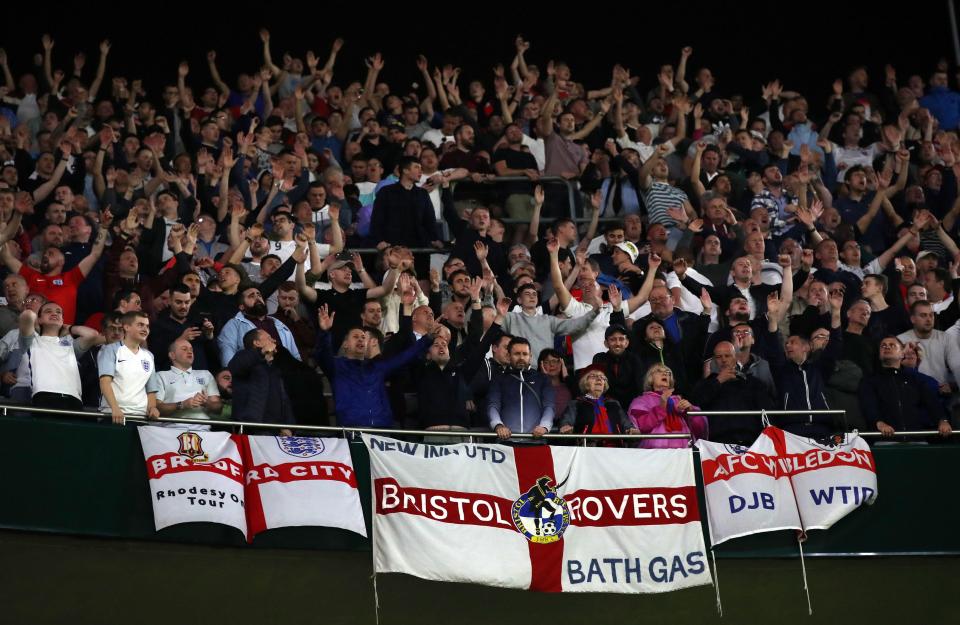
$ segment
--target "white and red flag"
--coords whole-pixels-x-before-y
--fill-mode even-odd
[[[457,581],[549,592],[601,592],[650,593],[708,584],[712,581],[706,562],[690,449],[648,450],[541,446],[515,447],[471,444],[436,446],[405,442],[379,436],[363,435],[370,454],[373,497],[373,543],[375,572],[401,572],[432,580]]]
[[[342,528],[366,536],[366,532],[355,474],[347,441],[343,439],[306,437],[244,436],[241,440],[245,471],[248,541],[263,530],[293,526],[318,526]]]
[[[877,493],[876,469],[871,450],[857,434],[849,434],[827,445],[768,426],[749,448],[698,440],[712,545],[716,545],[730,539],[755,533],[785,529],[801,530],[826,529],[864,503],[872,503]]]
[[[189,522],[203,522],[218,523],[234,527],[245,534],[247,529],[244,506],[243,467],[237,443],[230,434],[219,432],[196,432],[149,426],[138,428],[145,459],[154,511],[155,526],[158,531],[172,525]]]

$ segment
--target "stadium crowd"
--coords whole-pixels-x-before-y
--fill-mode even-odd
[[[904,81],[890,65],[879,79],[858,66],[834,82],[827,102],[810,100],[776,80],[749,94],[729,93],[687,48],[654,76],[636,76],[618,64],[608,76],[579,76],[563,61],[529,62],[530,42],[516,37],[512,62],[468,83],[457,68],[415,59],[422,85],[407,94],[380,80],[389,56],[371,55],[363,82],[335,81],[338,39],[324,61],[313,52],[286,52],[262,29],[263,64],[226,83],[210,50],[202,67],[182,61],[157,93],[146,93],[140,80],[109,75],[110,41],[102,42],[93,72],[80,52],[68,67],[50,35],[30,68],[30,53],[0,51],[0,244],[5,302],[0,309],[0,383],[9,400],[50,408],[97,407],[119,424],[130,414],[270,423],[422,428],[433,430],[492,429],[504,440],[515,432],[678,433],[749,445],[762,428],[758,418],[704,418],[689,411],[797,410],[775,423],[811,438],[857,428],[893,435],[902,430],[935,429],[948,435],[960,395],[960,249],[957,245],[960,101],[944,63]],[[845,409],[844,420],[804,411]],[[687,445],[685,440],[659,439],[646,446]]]

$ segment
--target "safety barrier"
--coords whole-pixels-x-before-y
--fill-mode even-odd
[[[6,404],[0,406],[0,474],[8,477],[0,482],[0,499],[9,505],[0,506],[0,528],[151,541],[242,546],[245,540],[234,530],[210,524],[188,524],[155,531],[145,465],[137,428],[112,426],[109,415],[95,412],[73,412]],[[828,532],[814,532],[804,547],[808,555],[918,554],[960,554],[960,534],[949,532],[914,532],[903,529],[916,526],[918,512],[935,504],[944,528],[960,520],[960,500],[942,496],[953,489],[951,467],[960,462],[960,445],[903,445],[875,446],[880,488],[878,502],[851,515]],[[341,529],[311,527],[267,531],[256,538],[252,547],[361,551],[370,550],[369,540]],[[780,532],[748,537],[719,546],[719,557],[795,557],[797,545],[791,533]],[[391,436],[440,436],[492,443],[495,433],[304,426],[295,428],[297,433],[313,433],[336,437],[360,431]],[[166,418],[156,423],[180,423],[244,429],[245,433],[277,431],[286,425]],[[369,493],[369,461],[366,447],[353,440],[350,449],[361,492]],[[602,438],[686,438],[686,434],[622,436],[575,434],[545,436],[552,445]],[[366,520],[370,520],[370,497],[360,497]],[[128,415],[130,424],[150,423],[143,415]],[[910,432],[913,437],[931,437],[935,432]]]
[[[346,433],[358,434],[363,433],[408,436],[448,436],[469,439],[475,438],[490,439],[499,437],[495,432],[467,430],[423,430],[392,428],[301,425],[292,426],[285,424],[246,422],[208,419],[197,419],[170,417],[149,418],[144,414],[131,413],[124,416],[127,421],[142,423],[176,423],[238,428],[238,433],[244,433],[244,429],[272,430],[276,431],[290,429],[307,432]],[[513,433],[511,439],[592,440],[614,439],[621,440],[673,439],[689,439],[690,435],[685,433],[669,434],[569,434],[549,433],[539,437],[526,433]],[[770,410],[760,411],[689,411],[687,416],[722,417],[748,417],[806,415],[846,415],[844,410],[809,410],[805,411]],[[15,404],[0,404],[0,414],[7,416],[10,411],[89,419],[109,419],[111,415],[99,412],[51,409]],[[935,436],[939,434],[937,430],[897,431],[895,437],[913,438]],[[880,432],[857,432],[863,438],[879,438],[883,436]],[[954,430],[950,436],[960,435],[960,430]]]

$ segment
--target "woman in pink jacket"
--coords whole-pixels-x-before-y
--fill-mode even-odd
[[[665,365],[655,364],[647,371],[644,381],[644,393],[631,402],[628,413],[631,420],[640,432],[646,434],[673,433],[691,433],[694,440],[705,437],[708,431],[706,418],[699,416],[688,417],[686,412],[700,410],[687,400],[674,393],[674,378],[671,369]],[[685,439],[650,439],[642,441],[640,446],[644,448],[685,448],[692,442]]]

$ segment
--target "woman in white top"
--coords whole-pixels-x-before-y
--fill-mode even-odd
[[[82,390],[77,357],[95,345],[103,341],[103,337],[93,329],[82,326],[64,326],[62,306],[54,302],[46,302],[37,313],[26,309],[20,316],[20,346],[23,351],[30,377],[32,404],[38,407],[69,410],[82,410]]]

